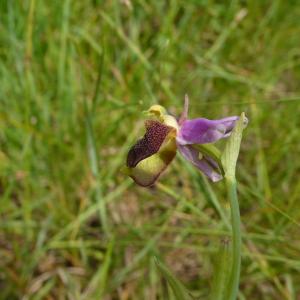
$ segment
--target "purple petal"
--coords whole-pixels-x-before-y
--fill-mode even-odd
[[[184,108],[179,120],[178,123],[180,126],[184,121],[188,120],[187,119],[189,104],[189,98],[187,94],[185,96]]]
[[[185,120],[182,124],[180,128],[179,132],[177,136],[177,143],[182,145],[193,144],[199,144],[212,143],[217,141],[222,138],[229,136],[231,132],[234,127],[236,122],[240,118],[237,116],[233,116],[217,120],[209,120],[204,118],[200,118],[189,120]]]
[[[218,172],[218,168],[216,162],[211,159],[213,158],[203,156],[200,160],[198,156],[202,154],[198,150],[189,145],[184,146],[180,144],[176,144],[178,149],[185,159],[192,163],[195,166],[214,182],[216,182],[222,179],[222,175]]]

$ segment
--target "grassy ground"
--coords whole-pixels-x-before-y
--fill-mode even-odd
[[[90,0],[82,1],[0,0],[0,196],[0,275],[1,299],[150,299],[173,299],[153,262],[153,255],[159,256],[179,279],[201,299],[207,299],[212,282],[213,268],[221,241],[227,234],[228,206],[223,183],[211,184],[195,170],[178,157],[156,186],[150,189],[140,188],[120,172],[129,148],[143,132],[143,118],[141,112],[154,103],[162,104],[175,114],[181,114],[184,93],[189,93],[191,102],[190,115],[217,118],[246,112],[250,122],[245,134],[238,167],[239,194],[244,237],[240,299],[300,299],[300,202],[299,118],[300,110],[300,7],[298,1],[198,1]]]

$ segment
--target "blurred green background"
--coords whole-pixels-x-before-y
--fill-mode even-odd
[[[191,1],[69,0],[0,0],[0,207],[0,299],[137,299],[174,299],[152,259],[156,254],[182,282],[201,299],[207,299],[211,289],[214,267],[221,241],[227,236],[228,203],[223,183],[212,184],[178,156],[154,188],[140,188],[120,172],[129,148],[143,133],[143,111],[157,102],[178,116],[182,110],[184,94],[188,92],[190,99],[190,117],[220,118],[245,112],[251,122],[245,132],[238,166],[239,196],[243,226],[243,252],[240,299],[300,299],[300,199],[299,120],[300,106],[300,1],[237,1],[195,0]]]

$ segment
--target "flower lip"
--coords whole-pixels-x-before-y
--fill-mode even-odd
[[[134,168],[142,160],[158,152],[161,146],[165,140],[168,134],[171,132],[172,128],[157,121],[153,120],[146,120],[145,122],[146,132],[144,137],[137,141],[137,142],[129,151],[127,157],[127,167]]]

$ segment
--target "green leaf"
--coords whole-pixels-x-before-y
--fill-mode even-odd
[[[246,127],[247,123],[247,118],[246,118],[244,113],[242,113],[239,119],[236,124],[236,125],[227,141],[225,148],[221,156],[221,160],[225,174],[226,177],[231,178],[235,178],[235,175],[236,165],[239,153],[242,136],[243,129]]]
[[[183,284],[177,279],[175,277],[161,261],[156,257],[154,257],[154,260],[159,270],[162,275],[167,281],[169,285],[169,286],[173,292],[176,300],[190,300],[194,299],[191,294]]]

